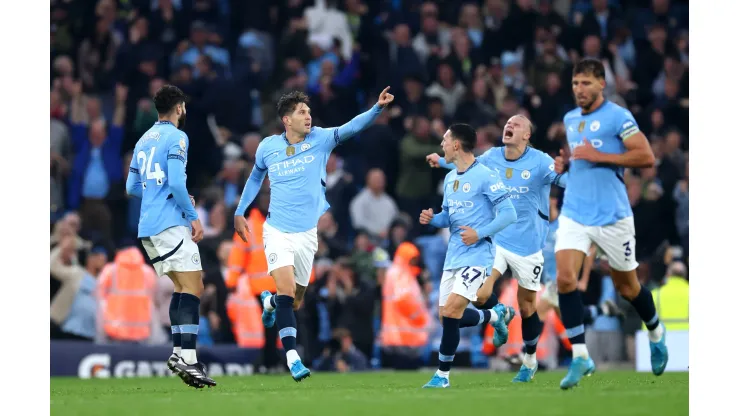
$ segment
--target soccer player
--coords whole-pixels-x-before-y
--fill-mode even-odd
[[[179,88],[165,84],[153,97],[159,120],[140,138],[135,147],[126,184],[127,193],[142,199],[138,231],[138,235],[158,275],[166,275],[174,282],[174,290],[169,309],[173,339],[173,352],[167,362],[168,367],[192,387],[215,386],[216,382],[207,376],[203,364],[198,362],[196,354],[196,343],[199,321],[200,296],[203,290],[201,261],[197,244],[203,237],[203,229],[186,186],[186,175],[185,171],[189,141],[187,134],[182,131],[186,116],[186,96]]]
[[[559,301],[562,319],[573,347],[573,359],[568,372],[559,385],[563,390],[577,385],[583,376],[593,374],[595,366],[586,349],[583,319],[583,305],[577,286],[577,275],[593,242],[607,255],[613,281],[618,292],[632,304],[647,327],[650,345],[652,372],[658,376],[664,372],[668,359],[664,327],[659,320],[651,293],[639,284],[636,271],[634,219],[623,178],[625,168],[638,168],[654,166],[655,159],[648,140],[639,129],[633,116],[629,111],[605,99],[603,93],[605,86],[605,71],[602,62],[592,59],[585,59],[573,66],[572,87],[578,108],[567,113],[563,120],[571,155],[567,157],[564,151],[555,161],[556,172],[563,172],[567,162],[569,176],[556,239],[556,260]]]
[[[477,292],[488,275],[493,261],[493,236],[515,222],[517,215],[509,195],[498,175],[478,162],[472,152],[476,142],[476,130],[465,124],[452,124],[443,137],[442,146],[446,160],[454,164],[456,169],[446,175],[444,183],[444,198],[441,212],[435,215],[431,209],[424,210],[420,215],[420,224],[430,224],[438,228],[449,227],[451,232],[444,264],[444,271],[440,284],[439,304],[443,330],[439,352],[439,369],[424,388],[449,388],[449,373],[460,338],[459,327],[468,327],[491,322],[505,342],[508,335],[508,322],[515,316],[513,308],[499,304],[490,310],[475,310],[467,308],[468,304],[477,300]]]
[[[537,305],[537,311],[540,316],[545,316],[551,309],[555,309],[556,313],[560,315],[556,274],[555,247],[555,237],[559,222],[558,218],[560,214],[557,196],[550,194],[550,216],[549,230],[543,250],[544,260],[544,271],[542,279],[544,286],[544,291]],[[613,300],[606,300],[598,305],[584,306],[584,325],[590,325],[599,316],[607,316],[624,318],[624,314]],[[588,283],[589,276],[596,256],[596,246],[592,245],[589,253],[584,262],[579,283],[579,290],[584,291]]]
[[[502,139],[504,146],[491,148],[477,158],[480,163],[504,177],[503,184],[510,195],[517,214],[516,222],[495,235],[495,255],[491,276],[479,290],[477,306],[482,306],[492,293],[494,282],[510,268],[518,283],[517,299],[522,320],[522,335],[525,346],[524,362],[512,382],[530,382],[537,370],[536,347],[543,326],[537,311],[537,295],[544,266],[543,249],[548,232],[549,200],[551,185],[565,186],[568,174],[555,174],[554,161],[549,155],[530,146],[530,141],[533,131],[532,122],[522,115],[515,115],[508,120],[505,126]],[[432,153],[426,157],[432,166],[453,167],[448,161]]]
[[[266,137],[257,148],[254,167],[245,186],[235,214],[235,230],[246,243],[249,231],[244,215],[246,209],[258,193],[265,175],[269,175],[271,193],[269,210],[263,230],[263,237],[269,272],[275,280],[277,291],[276,297],[266,291],[261,294],[264,309],[262,319],[266,327],[271,327],[277,322],[289,369],[294,380],[300,381],[310,376],[310,372],[303,364],[296,350],[296,319],[294,313],[301,305],[310,277],[314,256],[318,248],[317,229],[318,218],[330,207],[325,199],[326,183],[326,165],[330,154],[335,147],[371,125],[384,108],[394,99],[387,86],[380,94],[377,104],[340,127],[324,128],[312,126],[311,112],[308,96],[301,92],[292,92],[280,97],[277,106],[277,112],[285,128],[285,133]]]

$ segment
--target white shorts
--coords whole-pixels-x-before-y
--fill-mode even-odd
[[[544,265],[544,258],[541,251],[527,256],[520,256],[497,245],[495,248],[496,252],[493,267],[503,275],[510,266],[513,277],[517,279],[519,287],[536,292],[540,289],[540,281]]]
[[[294,266],[294,275],[296,284],[304,287],[308,286],[312,269],[314,257],[318,249],[318,245],[317,228],[297,233],[284,233],[264,222],[263,231],[263,238],[265,249],[265,254],[268,265],[268,273],[281,267],[288,266]]]
[[[555,252],[568,249],[577,250],[587,254],[592,243],[596,244],[607,256],[610,267],[619,271],[634,271],[638,266],[635,256],[635,230],[633,217],[627,217],[613,224],[602,226],[585,226],[562,215],[559,218],[559,225],[556,235]]]
[[[555,307],[559,308],[559,296],[557,284],[556,280],[551,280],[545,284],[545,287],[540,299],[546,301]]]
[[[477,300],[477,291],[483,284],[487,277],[486,268],[482,267],[463,267],[451,270],[444,270],[441,280],[439,290],[439,306],[444,306],[450,294],[455,293],[473,302]]]
[[[179,272],[202,271],[202,265],[197,244],[192,241],[191,232],[190,228],[185,226],[175,226],[169,228],[154,236],[142,238],[142,244],[158,275],[163,277],[169,272]]]

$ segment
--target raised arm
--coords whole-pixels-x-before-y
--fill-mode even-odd
[[[388,93],[390,87],[386,87],[381,93],[377,103],[367,111],[358,115],[348,122],[341,126],[334,129],[334,136],[335,144],[337,145],[355,135],[368,127],[374,122],[377,117],[389,103],[393,101],[394,97],[392,94]]]

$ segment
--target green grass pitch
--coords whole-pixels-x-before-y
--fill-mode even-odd
[[[317,373],[300,383],[295,383],[288,374],[235,377],[216,377],[219,386],[210,389],[194,390],[175,378],[111,379],[84,380],[69,378],[51,378],[51,415],[158,415],[200,415],[205,416],[228,415],[301,415],[347,415],[351,416],[370,415],[441,415],[446,416],[491,415],[510,416],[533,415],[538,416],[561,415],[573,416],[588,415],[611,416],[667,415],[678,416],[689,414],[689,373],[669,373],[656,377],[649,373],[622,371],[599,372],[583,380],[579,386],[569,391],[561,391],[557,386],[565,371],[539,372],[531,384],[511,384],[513,373],[471,372],[452,370],[450,389],[421,389],[434,372],[385,372],[354,374],[333,374]]]

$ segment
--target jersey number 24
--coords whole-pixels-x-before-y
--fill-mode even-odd
[[[152,146],[148,158],[144,151],[139,151],[137,155],[137,160],[138,160],[142,177],[146,180],[142,182],[145,189],[145,181],[148,180],[156,180],[156,184],[159,186],[163,185],[164,181],[165,175],[158,162],[154,162],[154,169],[152,172],[152,160],[154,156],[156,148]]]

